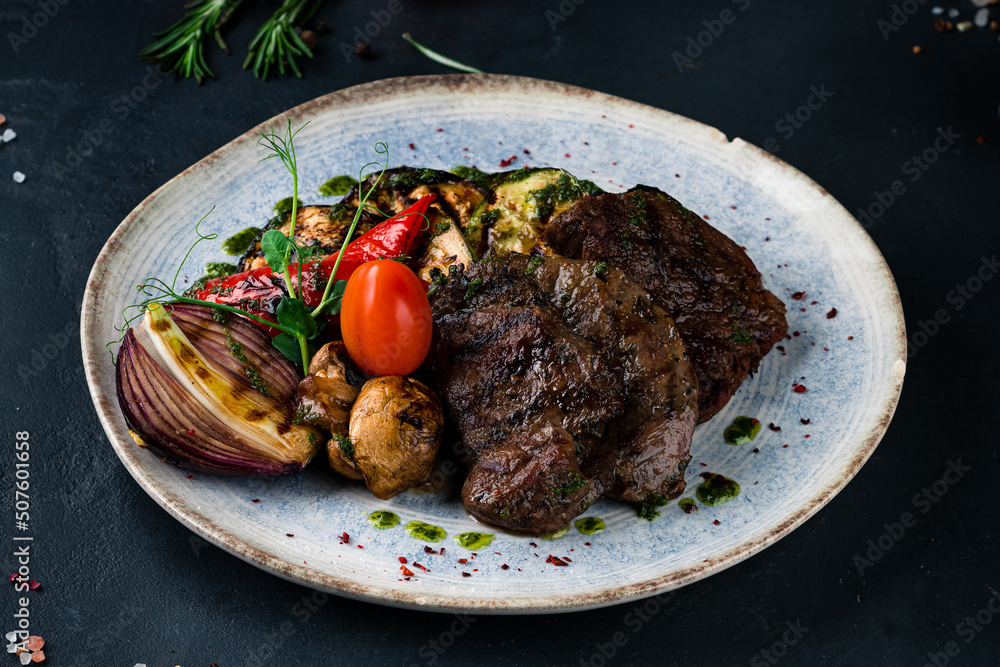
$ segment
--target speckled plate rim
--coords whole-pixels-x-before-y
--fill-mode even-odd
[[[801,172],[767,152],[739,139],[728,140],[723,133],[697,122],[663,110],[602,93],[560,83],[522,77],[488,74],[476,75],[456,74],[394,78],[367,83],[327,94],[274,117],[296,121],[327,109],[351,107],[373,101],[437,88],[442,94],[468,95],[480,91],[559,97],[564,103],[582,99],[650,121],[678,125],[740,151],[744,159],[779,170],[784,186],[791,186],[814,199],[825,220],[836,220],[845,233],[863,268],[870,285],[888,308],[881,313],[892,333],[883,352],[898,360],[892,368],[896,381],[882,380],[866,436],[855,444],[853,456],[842,458],[835,469],[827,471],[828,484],[818,485],[814,494],[783,522],[697,566],[678,569],[650,579],[583,594],[568,593],[540,598],[516,598],[463,600],[460,595],[431,595],[350,582],[296,565],[250,544],[186,505],[164,485],[144,474],[138,456],[145,456],[115,423],[119,409],[115,392],[106,392],[97,382],[96,365],[109,363],[104,341],[94,339],[103,303],[105,273],[120,249],[121,239],[162,193],[180,179],[210,168],[221,155],[244,143],[256,141],[257,131],[270,125],[271,119],[252,129],[201,160],[153,192],[128,215],[105,244],[91,271],[82,303],[81,338],[86,375],[98,416],[115,450],[133,478],[167,512],[198,535],[242,559],[289,581],[346,597],[394,606],[442,612],[503,613],[544,613],[580,611],[638,599],[675,589],[723,570],[763,550],[802,524],[833,498],[857,474],[881,440],[893,416],[901,392],[906,356],[906,336],[902,308],[895,282],[879,250],[859,223],[825,190]]]

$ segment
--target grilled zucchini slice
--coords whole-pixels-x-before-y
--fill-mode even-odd
[[[469,266],[475,258],[461,230],[454,220],[442,214],[432,213],[429,217],[431,221],[432,236],[425,242],[423,251],[418,261],[417,275],[424,281],[428,283],[432,282],[431,271],[436,268],[441,270],[446,276],[449,271],[449,267],[453,265],[460,265]]]
[[[550,220],[587,196],[602,192],[593,182],[578,179],[568,172],[555,168],[518,169],[498,185],[491,196],[483,200],[474,213],[465,233],[471,248],[480,255],[501,255],[513,252],[529,254],[534,250],[547,254],[551,254],[540,246],[539,238]]]

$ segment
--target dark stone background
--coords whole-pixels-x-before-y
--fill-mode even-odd
[[[35,0],[1,0],[0,111],[20,136],[0,149],[2,399],[4,535],[12,531],[14,432],[31,431],[33,574],[44,586],[31,595],[32,629],[48,639],[49,665],[240,666],[274,647],[273,665],[410,664],[604,664],[597,645],[622,629],[628,640],[606,664],[770,664],[761,652],[781,641],[789,622],[809,629],[785,649],[784,665],[922,664],[953,640],[958,656],[936,655],[937,664],[996,665],[1000,654],[1000,619],[984,611],[976,631],[955,626],[985,608],[999,588],[996,339],[1000,281],[989,282],[959,309],[948,294],[997,253],[1000,76],[997,34],[986,30],[941,35],[932,28],[931,0],[884,40],[877,22],[892,15],[891,0],[799,3],[755,0],[679,75],[672,55],[732,2],[584,2],[553,31],[544,12],[560,2],[403,2],[405,9],[373,42],[376,60],[346,63],[337,47],[387,2],[329,2],[320,14],[332,27],[303,78],[261,82],[240,69],[241,57],[210,53],[219,80],[201,85],[167,79],[120,122],[112,113],[114,101],[141,83],[146,67],[134,57],[153,33],[178,18],[181,1],[71,0],[15,54],[6,35],[23,30],[22,18],[40,10]],[[396,610],[334,597],[305,620],[294,606],[312,594],[200,542],[153,503],[119,464],[94,414],[81,365],[76,323],[87,274],[104,241],[134,206],[173,175],[273,114],[335,89],[385,77],[444,72],[397,37],[405,31],[463,61],[490,71],[557,80],[604,91],[683,114],[759,145],[774,136],[779,156],[813,177],[854,213],[900,178],[907,189],[869,229],[893,271],[903,298],[912,343],[923,343],[911,359],[904,395],[884,441],[855,480],[814,519],[767,551],[714,577],[682,589],[635,632],[626,617],[639,603],[571,615],[475,619],[450,646],[451,616]],[[50,168],[110,114],[115,126],[78,168],[59,179]],[[909,510],[918,522],[860,575],[854,560]],[[823,84],[834,96],[787,140],[775,124]],[[961,138],[913,183],[903,166],[950,126]],[[958,460],[972,469],[923,515],[912,499]],[[226,37],[238,55],[275,3],[250,2]],[[913,338],[939,308],[951,319],[934,336]],[[13,592],[4,597],[3,632],[12,628]],[[940,1],[972,18],[970,0]],[[28,174],[21,186],[10,180],[15,168]],[[432,639],[451,647],[432,657]],[[16,564],[5,545],[3,561],[12,572]],[[295,634],[280,640],[282,623]]]

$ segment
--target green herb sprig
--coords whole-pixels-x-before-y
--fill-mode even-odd
[[[404,33],[401,37],[415,47],[421,54],[435,62],[459,71],[470,73],[484,73],[480,69],[467,65],[443,55],[427,47],[413,39],[409,33]]]
[[[324,0],[283,0],[279,8],[258,31],[249,46],[249,52],[243,64],[244,69],[252,68],[255,76],[266,81],[275,65],[281,75],[286,73],[286,65],[299,79],[303,76],[296,62],[297,57],[313,57],[312,52],[296,31],[296,27],[305,23],[313,16],[322,4]]]
[[[168,28],[154,34],[155,40],[140,53],[140,59],[164,63],[166,70],[188,78],[194,77],[200,85],[205,77],[216,78],[204,58],[204,47],[209,37],[214,37],[221,49],[228,54],[229,50],[221,35],[220,29],[231,17],[243,0],[192,0],[186,4],[186,13],[183,18]]]

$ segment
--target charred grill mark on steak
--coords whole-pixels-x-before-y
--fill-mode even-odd
[[[786,333],[785,304],[765,289],[754,263],[738,245],[667,194],[653,188],[639,186],[624,194],[606,194],[587,198],[552,221],[542,236],[555,251],[567,257],[606,262],[620,268],[672,315],[691,356],[698,377],[700,421],[707,421],[728,402],[748,374]]]
[[[668,314],[653,303],[648,294],[615,268],[595,272],[597,262],[511,256],[454,270],[433,297],[435,340],[431,363],[439,391],[462,438],[471,463],[462,496],[470,512],[486,522],[517,530],[542,533],[560,528],[602,496],[640,503],[656,495],[672,499],[684,490],[683,474],[697,414],[696,379],[681,339]]]

